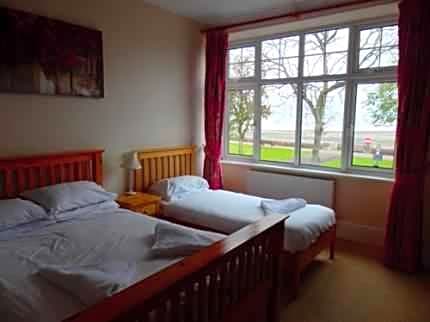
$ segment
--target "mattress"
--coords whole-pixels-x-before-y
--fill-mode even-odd
[[[207,227],[219,232],[230,234],[253,222],[257,221],[265,215],[263,210],[260,206],[262,198],[239,193],[221,190],[202,190],[204,191],[190,193],[178,200],[167,202],[162,202],[163,214],[168,218],[194,224],[203,227]],[[307,204],[305,207],[292,212],[286,222],[286,226],[284,242],[284,249],[293,253],[307,249],[311,244],[315,242],[322,233],[328,230],[336,223],[335,214],[332,209],[320,205],[312,204]]]
[[[35,322],[55,322],[60,321],[84,309],[85,305],[71,295],[45,280],[37,274],[39,265],[80,266],[101,265],[106,262],[122,262],[131,263],[137,267],[137,274],[133,283],[143,279],[181,259],[179,258],[154,258],[150,256],[149,250],[153,243],[152,239],[155,226],[159,220],[154,218],[134,214],[129,211],[112,206],[99,209],[82,210],[78,213],[70,213],[59,222],[46,220],[34,223],[25,227],[0,233],[0,321],[5,322],[30,321]]]

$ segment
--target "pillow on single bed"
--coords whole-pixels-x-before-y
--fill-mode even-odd
[[[78,181],[76,182],[64,183],[40,188],[23,192],[21,195],[22,198],[30,200],[42,206],[48,212],[50,216],[55,216],[63,212],[101,203],[107,201],[114,200],[117,196],[116,194],[105,191],[102,187],[93,182],[85,181]]]
[[[20,225],[30,223],[38,220],[47,219],[48,215],[44,209],[36,204],[26,200],[18,199],[8,199],[4,200],[0,200],[0,231],[2,231],[13,228]]]
[[[209,184],[204,178],[196,176],[180,176],[176,177],[164,179],[157,182],[152,185],[149,190],[150,193],[155,194],[159,196],[166,201],[170,201],[180,199],[184,195],[191,192],[196,192],[209,189]]]

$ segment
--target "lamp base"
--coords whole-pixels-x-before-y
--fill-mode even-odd
[[[135,195],[138,193],[134,191],[128,191],[124,194],[128,195],[133,196],[131,195]]]

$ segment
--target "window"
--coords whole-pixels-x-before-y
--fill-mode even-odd
[[[345,93],[345,83],[342,81],[324,81],[320,82],[305,83],[303,93],[302,139],[301,142],[301,159],[302,163],[335,168],[340,168],[342,133],[344,115]]]
[[[355,167],[372,167],[386,169],[393,169],[393,161],[395,145],[395,135],[397,116],[397,84],[394,82],[374,83],[358,84],[357,89],[357,95],[354,128],[353,159],[351,164]]]
[[[294,162],[295,156],[296,129],[297,97],[297,86],[280,84],[262,86],[261,90],[262,94],[261,105],[261,138],[260,159],[266,161],[288,162],[290,163]]]
[[[228,93],[228,100],[229,130],[228,139],[229,137],[228,148],[229,154],[247,156],[252,156],[254,148],[253,146],[254,128],[255,94],[253,90],[230,90]]]
[[[349,30],[345,28],[343,29],[338,29],[307,34],[305,36],[305,46],[304,69],[304,76],[332,75],[337,74],[346,74],[348,48]]]
[[[360,42],[359,65],[360,69],[396,66],[398,62],[398,26],[388,26],[386,27],[382,27],[360,30]]]
[[[278,79],[296,77],[298,76],[299,48],[299,37],[288,37],[279,39],[263,41],[262,44],[262,79]]]
[[[245,78],[254,77],[255,73],[255,47],[242,47],[244,48],[232,49],[229,52],[229,78]]]
[[[369,25],[347,25],[334,28],[317,30],[248,41],[244,44],[232,44],[228,57],[228,107],[226,133],[225,158],[238,158],[252,161],[306,168],[321,168],[333,171],[353,172],[391,175],[394,167],[395,133],[397,117],[397,96],[396,69],[398,62],[398,25],[385,23]]]

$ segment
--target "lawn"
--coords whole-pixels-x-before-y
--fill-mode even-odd
[[[292,162],[294,159],[294,149],[287,147],[276,146],[272,147],[266,146],[261,146],[261,160],[267,161],[284,162]],[[375,162],[372,158],[358,157],[354,157],[353,164],[354,166],[367,167],[374,167]],[[340,168],[341,162],[340,158],[335,160],[330,160],[322,163],[321,166],[329,167],[334,168]],[[253,156],[253,149],[251,144],[243,144],[242,149],[242,155],[249,156]],[[239,155],[239,143],[229,143],[229,153]],[[379,163],[379,168],[392,169],[393,165],[393,160],[384,160]],[[309,157],[311,152],[309,151],[302,151],[302,157]]]
[[[353,160],[353,166],[366,167],[370,167],[374,168],[375,166],[375,162],[374,160],[370,158],[360,157],[354,157]],[[393,161],[391,160],[384,160],[379,162],[378,168],[387,169],[392,169],[393,167]],[[323,163],[323,165],[330,167],[337,168],[341,167],[340,166],[341,161],[339,160],[331,160]]]

